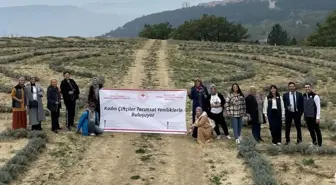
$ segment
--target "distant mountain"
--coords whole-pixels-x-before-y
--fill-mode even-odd
[[[270,29],[275,23],[279,23],[288,31],[291,36],[301,39],[313,32],[316,28],[316,23],[324,20],[330,11],[336,9],[336,5],[335,0],[278,0],[274,1],[270,0],[247,0],[243,1],[237,0],[233,0],[233,2],[225,3],[222,5],[209,6],[209,3],[196,6],[169,11],[165,11],[144,16],[135,19],[118,28],[107,33],[101,36],[110,37],[136,37],[145,24],[155,24],[163,22],[170,22],[174,28],[182,24],[187,20],[200,18],[200,15],[207,14],[226,17],[230,21],[234,21],[242,24],[249,29],[249,34],[251,35],[251,39],[262,39],[266,37]]]
[[[84,37],[100,35],[108,30],[116,28],[125,23],[128,19],[125,17],[114,14],[101,13],[97,13],[73,6],[59,6],[37,5],[30,5],[28,6],[22,6],[4,7],[0,8],[0,36],[8,36],[12,34],[20,36],[58,36],[62,37],[69,36],[82,36]]]

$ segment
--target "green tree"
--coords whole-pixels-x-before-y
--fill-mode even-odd
[[[164,40],[169,38],[169,36],[174,30],[171,25],[167,22],[165,23],[163,23],[151,25],[146,24],[144,25],[144,29],[139,33],[139,37],[153,39],[159,39]]]
[[[287,36],[287,31],[282,28],[281,25],[277,24],[275,24],[272,28],[271,32],[268,34],[267,43],[271,45],[288,45],[289,41],[288,34]]]
[[[217,17],[213,15],[209,15],[203,14],[200,19],[194,20],[186,21],[175,30],[171,35],[173,39],[182,40],[198,40],[224,42],[239,42],[244,39],[248,39],[248,30],[240,24],[236,24],[232,22],[228,22],[226,18],[222,17]]]
[[[307,39],[307,45],[314,46],[334,47],[336,46],[336,10],[329,15],[324,23],[318,25],[318,30],[314,33],[311,34]]]

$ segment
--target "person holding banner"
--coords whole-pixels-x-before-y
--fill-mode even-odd
[[[209,97],[208,98],[208,103],[209,107],[208,108],[209,112],[208,114],[210,119],[214,120],[215,124],[216,125],[214,129],[217,135],[217,139],[220,139],[221,137],[220,133],[219,126],[221,126],[227,139],[231,139],[231,137],[229,135],[228,128],[225,122],[224,116],[223,114],[224,106],[226,102],[225,98],[224,97],[221,93],[218,93],[215,85],[213,83],[210,87],[211,93]]]
[[[195,122],[190,126],[194,128],[194,131],[196,127],[197,129],[197,142],[202,145],[203,145],[210,142],[212,137],[212,126],[207,114],[205,111],[203,111],[201,107],[197,107],[195,111]]]
[[[99,126],[99,117],[98,112],[94,111],[96,110],[96,106],[94,102],[91,102],[88,107],[82,114],[78,123],[77,129],[77,133],[80,133],[80,130],[82,130],[82,135],[84,136],[95,135],[99,135],[103,133],[103,128],[102,130]]]
[[[103,87],[102,82],[101,84],[98,78],[99,77],[94,77],[92,81],[92,85],[90,86],[88,98],[88,103],[94,103],[96,108],[95,110],[98,114],[99,118],[100,116],[100,105],[99,94],[99,90]]]
[[[188,95],[189,97],[192,101],[192,120],[195,124],[196,108],[201,106],[202,110],[207,110],[208,105],[207,104],[207,99],[209,95],[207,88],[203,85],[201,80],[200,79],[196,79],[193,87],[188,91]],[[197,127],[193,129],[192,137],[197,138]]]

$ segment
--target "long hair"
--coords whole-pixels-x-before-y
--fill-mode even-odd
[[[269,90],[270,88],[269,93],[267,97],[269,98],[273,98],[280,97],[280,95],[278,91],[278,89],[276,85],[270,85],[270,86]],[[276,90],[276,94],[275,92],[276,96],[274,97],[271,91],[272,88],[275,88]]]
[[[244,95],[241,90],[239,85],[237,83],[233,83],[231,87],[231,91],[229,92],[234,93],[233,87],[236,85],[238,89],[237,93],[243,97],[244,97]]]

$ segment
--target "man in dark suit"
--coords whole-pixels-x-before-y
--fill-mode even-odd
[[[301,143],[302,142],[301,123],[301,117],[303,113],[303,98],[302,93],[296,91],[296,86],[294,82],[289,82],[288,85],[289,91],[284,94],[283,97],[284,105],[286,109],[285,116],[286,114],[286,120],[285,124],[286,130],[285,129],[286,140],[286,144],[290,144],[290,133],[292,121],[293,119],[294,121],[297,132],[297,144]]]

